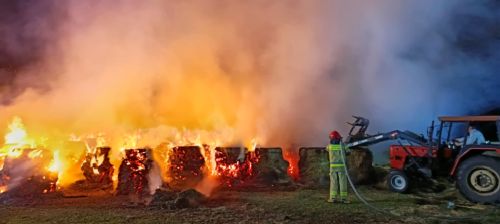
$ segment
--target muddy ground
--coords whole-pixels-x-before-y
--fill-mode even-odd
[[[0,205],[0,223],[497,223],[500,218],[500,210],[493,206],[476,205],[468,203],[460,198],[453,198],[454,208],[447,208],[450,194],[455,195],[455,192],[442,193],[438,195],[418,193],[410,194],[398,194],[370,187],[361,187],[360,191],[374,207],[391,212],[395,215],[378,213],[364,205],[351,194],[353,204],[330,204],[325,201],[327,194],[327,189],[305,189],[301,188],[287,189],[232,189],[220,190],[212,195],[202,207],[186,209],[166,209],[155,206],[151,207],[129,207],[125,205],[128,199],[126,196],[114,196],[108,193],[99,194],[89,197],[65,197],[60,194],[46,195],[40,198],[29,200],[12,201],[8,204]]]

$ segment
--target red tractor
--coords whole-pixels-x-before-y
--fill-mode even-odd
[[[355,122],[351,124],[352,128],[346,146],[350,148],[372,145],[384,141],[395,140],[398,144],[391,145],[389,150],[391,171],[388,178],[388,188],[395,192],[406,192],[413,181],[422,178],[426,179],[442,175],[448,176],[450,180],[455,181],[456,186],[463,196],[469,200],[477,203],[500,204],[500,141],[500,116],[470,116],[452,117],[439,117],[440,122],[436,127],[433,123],[429,129],[427,138],[408,131],[401,131],[397,130],[371,136],[365,134],[369,122],[366,118],[357,117]],[[497,141],[487,141],[482,144],[471,144],[465,141],[459,145],[453,137],[461,130],[465,135],[463,139],[467,139],[468,135],[467,129],[472,124],[492,130],[496,128],[496,136],[491,137]],[[359,126],[359,131],[355,134],[351,133]]]

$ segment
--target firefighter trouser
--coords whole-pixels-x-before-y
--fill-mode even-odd
[[[347,178],[343,169],[343,167],[336,167],[335,169],[331,168],[330,169],[330,199],[336,199],[338,194],[340,197],[340,199],[347,199]]]

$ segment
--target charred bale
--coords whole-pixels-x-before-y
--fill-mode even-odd
[[[116,192],[119,195],[128,195],[133,189],[133,185],[131,180],[129,177],[131,176],[130,161],[131,163],[130,158],[132,158],[133,149],[129,149],[125,150],[125,157],[122,161],[119,167],[118,180],[118,182]]]
[[[253,180],[259,184],[274,185],[278,184],[282,185],[291,184],[292,180],[288,174],[289,162],[284,159],[281,148],[258,148],[255,150],[255,154],[257,161],[254,165],[253,170],[254,176]]]
[[[299,179],[301,183],[309,187],[324,187],[329,186],[329,160],[328,153],[325,149],[325,147],[303,147],[299,149],[299,154],[300,158],[299,163],[300,178]]]
[[[203,178],[203,170],[205,162],[204,158],[200,151],[200,147],[196,146],[181,146],[179,147],[174,147],[170,152],[169,157],[168,172],[167,176],[171,178],[169,182],[170,186],[176,189],[184,189],[196,186]]]
[[[98,165],[97,169],[99,174],[99,177],[98,182],[104,186],[107,186],[112,188],[113,182],[112,178],[113,176],[114,170],[114,166],[110,163],[109,153],[111,149],[110,147],[99,147],[98,149],[99,155],[103,157],[103,158],[102,162]]]

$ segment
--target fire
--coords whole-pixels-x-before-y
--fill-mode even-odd
[[[0,194],[13,187],[21,187],[20,185],[27,183],[34,184],[40,192],[51,192],[55,191],[58,178],[55,174],[59,174],[61,167],[61,162],[58,150],[53,155],[44,147],[46,139],[42,137],[38,144],[29,135],[20,117],[14,117],[12,121],[8,126],[8,131],[5,135],[5,145],[1,148],[0,159],[1,164],[0,177]]]
[[[0,152],[0,156],[6,156],[14,158],[19,157],[22,153],[22,149],[28,147],[34,147],[34,141],[28,138],[28,134],[22,121],[20,117],[14,117],[12,121],[8,126],[8,132],[4,138],[5,145],[1,148]]]
[[[38,150],[34,150],[28,153],[28,157],[32,159],[34,159],[38,157],[41,157],[42,155],[42,150],[40,149],[36,149]]]
[[[28,136],[21,118],[17,117],[14,117],[13,121],[10,123],[8,127],[10,131],[5,136],[5,143],[6,145],[10,145],[13,147],[24,147],[28,145],[32,147],[34,146],[34,141],[28,138]]]
[[[283,154],[285,161],[286,159],[289,163],[288,171],[288,175],[296,180],[299,178],[299,170],[298,168],[299,156],[297,153],[293,153],[293,151],[291,150],[285,150],[284,155]]]
[[[55,150],[53,154],[53,159],[51,164],[48,169],[51,172],[55,173],[59,173],[61,171],[62,167],[62,162],[60,156],[59,150]]]
[[[15,158],[20,156],[22,153],[22,149],[18,148],[9,148],[11,149],[7,149],[7,156],[12,157],[10,158]]]
[[[250,152],[254,152],[258,145],[258,139],[256,138],[252,138],[250,142],[249,152],[250,150]]]
[[[139,141],[141,137],[139,133],[140,132],[136,132],[136,133],[129,134],[125,136],[123,145],[122,150],[122,151],[126,149],[134,149],[138,147]]]
[[[226,186],[232,187],[235,182],[245,182],[249,177],[253,176],[254,172],[253,167],[256,162],[258,162],[258,158],[254,151],[249,151],[245,148],[217,148],[215,157],[216,163],[215,176],[222,180]]]
[[[150,130],[144,129],[129,130],[116,133],[97,132],[93,134],[70,133],[63,138],[48,139],[37,141],[33,140],[19,117],[15,117],[8,126],[8,131],[5,135],[5,144],[0,152],[0,168],[8,160],[12,169],[12,164],[20,161],[34,164],[36,169],[30,170],[27,176],[36,176],[49,187],[43,188],[43,192],[52,192],[62,185],[72,184],[80,180],[85,180],[94,184],[100,184],[104,183],[108,186],[118,186],[123,177],[119,177],[117,170],[121,162],[130,167],[130,171],[147,182],[146,175],[152,168],[149,160],[155,160],[158,164],[163,182],[182,181],[192,178],[183,175],[191,175],[195,177],[207,177],[231,187],[236,183],[244,182],[254,175],[254,166],[259,160],[256,149],[261,142],[260,138],[255,137],[243,142],[246,147],[223,148],[236,142],[232,132],[228,131],[214,131],[179,129],[169,130],[168,134],[151,141]],[[289,172],[292,176],[296,175],[296,166],[291,165]],[[0,192],[6,191],[9,186],[0,182]],[[11,176],[3,177],[0,169],[0,177],[12,180]],[[134,188],[142,189],[142,185]],[[77,148],[74,144],[81,144]],[[192,165],[189,161],[195,161]],[[290,164],[295,163],[289,160]]]

